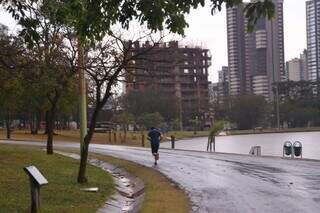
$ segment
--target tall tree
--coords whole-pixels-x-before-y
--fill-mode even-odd
[[[116,123],[120,125],[121,125],[124,135],[123,138],[123,140],[121,141],[126,142],[127,137],[127,133],[129,125],[134,123],[134,116],[131,114],[127,112],[121,112],[120,114],[113,116],[112,120]]]
[[[166,122],[171,122],[179,117],[178,110],[178,105],[177,100],[174,94],[162,93],[160,89],[157,90],[155,87],[151,86],[142,91],[132,91],[125,94],[122,99],[123,108],[127,111],[135,115],[135,116],[139,116],[145,113],[154,113],[159,112]]]
[[[242,130],[246,129],[250,129],[262,124],[262,122],[265,118],[266,114],[266,109],[267,103],[263,96],[261,96],[246,94],[248,95],[241,95],[237,97],[234,97],[231,101],[230,115],[229,116],[231,121],[237,124],[238,128]]]
[[[120,23],[123,28],[128,28],[131,20],[136,19],[142,25],[146,24],[148,28],[153,31],[162,30],[166,28],[175,33],[184,34],[184,29],[189,26],[184,16],[189,13],[191,9],[195,9],[200,6],[204,7],[206,3],[211,5],[211,13],[213,14],[217,11],[221,11],[225,3],[227,7],[232,7],[241,4],[244,0],[211,0],[206,2],[205,0],[187,0],[183,1],[175,0],[170,1],[160,0],[156,1],[144,0],[134,0],[130,1],[124,0],[97,0],[93,1],[85,0],[60,1],[50,0],[28,0],[24,1],[14,0],[0,0],[0,3],[11,13],[13,17],[21,22],[25,23],[25,26],[31,29],[38,24],[36,20],[32,18],[26,17],[29,8],[25,5],[32,3],[40,5],[45,5],[53,18],[63,25],[71,26],[81,39],[87,39],[92,42],[103,39],[105,35],[109,33],[112,26],[116,23]],[[260,17],[265,16],[269,18],[273,17],[275,13],[275,8],[272,0],[265,0],[263,1],[253,1],[247,4],[244,11],[248,20],[248,27],[253,28],[255,23]],[[36,32],[30,35],[35,39],[39,38]]]
[[[106,103],[111,98],[116,87],[124,78],[126,71],[130,66],[131,62],[152,49],[158,42],[158,40],[154,41],[151,33],[145,33],[138,37],[137,40],[144,38],[154,42],[144,51],[132,55],[132,50],[134,41],[126,39],[121,31],[116,34],[111,34],[101,42],[91,47],[88,51],[85,69],[88,76],[89,84],[93,86],[94,98],[92,104],[93,112],[91,116],[87,134],[84,139],[84,143],[81,149],[81,156],[79,173],[78,178],[78,182],[86,182],[87,180],[85,176],[89,145],[93,135],[98,115]]]
[[[2,34],[0,37],[0,46],[1,50],[0,55],[0,109],[5,118],[7,133],[7,138],[10,138],[11,128],[11,121],[12,117],[18,110],[21,103],[22,95],[22,73],[24,69],[30,70],[30,64],[28,64],[27,53],[22,42],[19,38]]]
[[[309,125],[318,125],[319,123],[320,101],[320,97],[318,91],[319,86],[320,82],[298,81],[299,82],[289,81],[287,82],[282,82],[278,83],[279,94],[280,98],[280,114],[281,122],[286,124],[290,127],[305,127]]]
[[[19,21],[20,25],[24,28],[20,31],[20,36],[23,36],[28,43],[29,47],[32,51],[35,64],[33,79],[32,78],[34,84],[38,84],[44,93],[47,99],[46,125],[47,141],[47,154],[53,154],[53,143],[54,125],[59,101],[64,91],[67,90],[71,80],[76,72],[76,57],[77,51],[74,46],[74,37],[68,28],[67,28],[57,23],[57,14],[53,13],[52,9],[58,6],[55,1],[44,1],[35,5],[34,1],[24,1],[21,5],[26,13],[24,15]]]
[[[48,12],[53,19],[58,21],[62,25],[71,27],[79,39],[80,43],[79,47],[88,40],[90,44],[95,44],[97,40],[102,40],[105,36],[111,32],[111,28],[114,24],[119,23],[125,28],[128,28],[131,20],[135,19],[153,31],[162,30],[165,28],[172,32],[184,34],[184,28],[188,26],[185,18],[185,14],[189,13],[191,9],[206,5],[204,0],[190,0],[182,1],[178,0],[168,1],[162,0],[158,1],[142,0],[135,0],[131,1],[121,0],[109,0],[111,1],[99,0],[92,1],[86,0],[58,1],[50,0],[46,1],[38,0],[29,0],[35,4],[46,5]],[[39,40],[39,35],[34,29],[39,23],[33,18],[26,17],[28,10],[24,3],[30,1],[6,0],[0,0],[0,3],[6,7],[6,9],[28,29],[31,40]],[[265,16],[272,17],[274,13],[274,6],[271,0],[255,1],[249,4],[246,8],[246,12],[249,22],[248,26],[252,26],[260,16]],[[212,13],[216,10],[221,10],[223,2],[229,7],[242,3],[242,0],[211,0],[212,8]],[[85,182],[85,166],[88,153],[86,145],[82,147],[80,169],[78,180],[80,182]],[[89,126],[89,130],[85,138],[87,144],[92,139],[92,134]],[[110,89],[106,94],[110,94],[112,85],[106,87]],[[112,77],[109,82],[116,83]],[[102,98],[103,102],[107,101],[109,95],[106,99]],[[102,109],[100,105],[97,109]]]
[[[164,120],[160,113],[156,112],[157,113],[145,113],[141,115],[137,118],[137,124],[140,126],[141,130],[145,129],[145,130],[152,127],[158,127],[162,124]]]

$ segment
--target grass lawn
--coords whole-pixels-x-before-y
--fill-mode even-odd
[[[57,212],[61,213],[68,212],[78,212],[82,213],[94,212],[101,207],[113,191],[114,187],[112,182],[112,178],[109,174],[98,168],[92,166],[88,166],[87,176],[89,177],[89,183],[85,185],[81,185],[77,184],[76,180],[79,164],[76,160],[58,155],[47,156],[45,152],[35,148],[7,145],[0,145],[0,213],[30,212],[30,186],[28,178],[23,169],[24,166],[35,165],[49,181],[48,185],[42,187],[41,192],[41,212]],[[80,191],[80,187],[87,187],[89,186],[99,187],[99,192],[95,193],[91,193]]]
[[[114,140],[114,133],[111,134],[111,141],[110,138],[109,133],[95,133],[92,139],[92,143],[101,144],[111,144],[131,146],[142,146],[141,140],[142,136],[141,132],[127,132],[127,138],[125,142],[123,139],[123,135],[124,135],[122,131],[116,131],[116,140]],[[29,130],[23,131],[25,130],[16,130],[12,132],[12,139],[19,140],[43,141],[46,141],[46,135],[40,132],[40,134],[36,135],[32,135]],[[57,130],[55,132],[54,140],[56,141],[75,142],[79,143],[79,131],[75,130],[66,131],[65,129],[61,131]],[[163,135],[164,140],[168,140],[171,135],[174,135],[178,139],[195,137],[199,137],[208,136],[208,131],[198,131],[196,135],[193,131],[173,131],[167,133]],[[6,134],[5,130],[0,130],[0,139],[6,139]],[[145,138],[145,146],[149,147],[149,142],[147,139],[147,132],[144,132]]]
[[[105,161],[117,166],[121,167],[125,169],[129,172],[137,176],[143,180],[145,184],[145,199],[142,208],[140,212],[143,213],[186,213],[191,211],[191,207],[189,198],[179,187],[174,184],[167,178],[156,170],[139,165],[132,162],[111,157],[94,154],[90,154],[91,157]]]

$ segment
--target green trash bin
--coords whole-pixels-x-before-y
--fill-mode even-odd
[[[294,155],[295,157],[299,157],[302,156],[302,146],[301,142],[297,141],[296,142],[295,141],[293,145]]]
[[[291,155],[292,155],[292,143],[290,141],[286,141],[283,146],[283,151],[284,155],[288,156]]]

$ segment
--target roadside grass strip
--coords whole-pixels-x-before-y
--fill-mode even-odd
[[[142,132],[144,137],[144,144],[146,148],[150,146],[149,140],[148,142],[147,137],[148,132],[146,131],[143,132],[137,131],[133,132],[129,130],[125,139],[123,131],[113,131],[111,134],[107,133],[95,133],[92,139],[91,143],[100,144],[109,144],[120,145],[142,147]],[[11,137],[14,140],[37,141],[47,141],[47,136],[41,131],[37,134],[31,134],[29,130],[16,130],[12,132]],[[174,135],[177,140],[188,138],[199,137],[207,137],[210,133],[207,131],[199,131],[195,135],[193,131],[171,131],[163,134],[163,142],[170,140],[170,136]],[[66,142],[70,142],[79,143],[80,139],[79,140],[80,135],[79,131],[75,130],[55,130],[54,140],[57,142],[61,141]],[[6,140],[6,130],[0,130],[0,140]]]
[[[112,157],[96,154],[91,153],[90,157],[104,161],[116,166],[123,168],[128,172],[142,179],[145,185],[145,195],[144,202],[140,211],[142,213],[184,213],[191,212],[191,202],[185,192],[181,189],[174,183],[167,178],[159,172],[151,168],[145,167],[132,162]]]
[[[29,179],[23,170],[24,166],[35,165],[48,180],[49,184],[41,188],[41,203],[40,212],[57,212],[61,213],[68,212],[87,213],[96,212],[99,208],[103,206],[105,202],[114,191],[114,187],[112,177],[107,173],[99,168],[88,165],[87,172],[89,179],[89,184],[78,184],[76,181],[78,171],[79,161],[56,154],[52,155],[48,155],[43,151],[38,148],[4,145],[0,145],[0,213],[30,212],[30,188]],[[81,191],[82,187],[98,187],[100,191],[92,193]]]

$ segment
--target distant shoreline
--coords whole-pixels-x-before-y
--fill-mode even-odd
[[[236,130],[226,131],[227,135],[226,136],[245,135],[265,134],[284,133],[293,133],[298,132],[296,133],[303,132],[320,132],[320,127],[314,127],[310,128],[295,128],[277,129],[272,129],[246,130]]]

